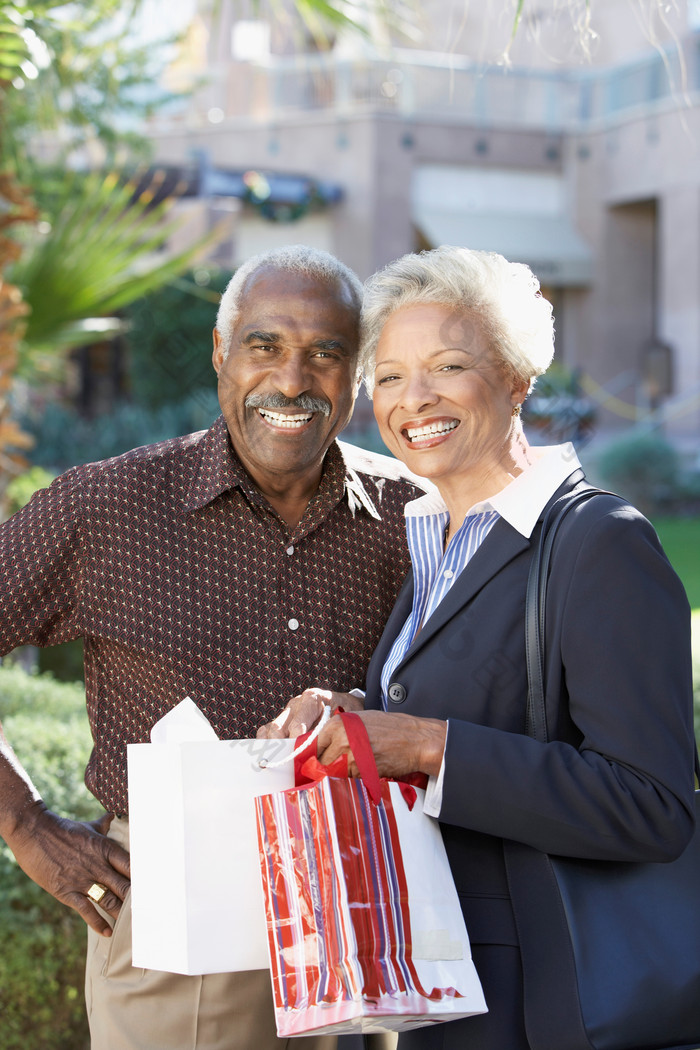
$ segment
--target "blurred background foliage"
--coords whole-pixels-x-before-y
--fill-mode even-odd
[[[8,483],[25,465],[30,438],[17,425],[18,381],[37,386],[62,368],[67,351],[124,329],[118,312],[129,303],[179,276],[222,235],[221,227],[172,258],[163,252],[174,226],[164,221],[173,201],[166,198],[154,208],[152,187],[146,184],[135,191],[131,177],[149,154],[148,140],[134,128],[171,97],[156,88],[167,45],[137,44],[130,29],[141,0],[75,0],[70,5],[44,0],[0,7],[0,282],[0,515],[7,512],[2,501]]]
[[[231,276],[231,272],[210,266],[201,266],[189,271],[176,281],[130,304],[122,313],[127,325],[128,366],[132,400],[146,407],[153,408],[180,401],[185,393],[191,396],[216,390],[216,379],[211,360],[212,334],[220,296]]]
[[[0,957],[0,1044],[4,1050],[85,1050],[89,1044],[83,994],[86,934],[83,920],[29,880],[19,868],[9,850],[0,839],[0,930],[3,936]],[[31,767],[33,780],[52,810],[75,819],[90,820],[100,815],[100,808],[81,781],[91,745],[81,685],[59,683],[49,676],[30,675],[20,669],[4,666],[0,670],[0,720],[21,761]]]

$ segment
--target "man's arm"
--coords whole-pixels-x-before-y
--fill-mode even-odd
[[[80,558],[86,547],[81,525],[85,507],[91,506],[81,470],[73,469],[34,496],[29,504],[0,526],[0,655],[22,644],[48,644],[80,635]],[[108,935],[112,930],[85,895],[95,881],[108,889],[100,905],[109,915],[116,916],[128,888],[129,856],[119,845],[105,837],[111,818],[108,814],[94,823],[83,823],[62,818],[47,809],[26,771],[22,767],[0,728],[0,832],[27,875],[63,903],[75,909],[95,931]]]
[[[94,930],[109,937],[112,929],[87,897],[87,892],[93,883],[101,883],[108,891],[99,905],[115,919],[129,887],[129,854],[115,842],[105,836],[112,818],[109,813],[96,822],[84,823],[62,818],[47,809],[28,775],[17,759],[0,726],[0,834],[12,851],[20,867],[34,881],[63,903],[76,910]]]

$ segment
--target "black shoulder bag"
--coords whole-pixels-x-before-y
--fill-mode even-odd
[[[693,839],[679,859],[669,863],[632,863],[583,860],[549,855],[517,842],[505,842],[506,863],[523,960],[526,1029],[532,1050],[691,1050],[700,1047],[700,791],[694,792],[698,821]],[[556,534],[564,516],[582,501],[599,494],[600,490],[588,489],[558,500],[545,521],[529,575],[526,605],[526,640],[529,683],[527,733],[536,739],[547,742],[544,684],[545,598],[550,557]],[[696,749],[695,766],[700,780],[700,765]]]

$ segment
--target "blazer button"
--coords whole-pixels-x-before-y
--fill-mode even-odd
[[[388,696],[393,703],[399,704],[404,702],[406,697],[406,688],[397,682],[389,684],[388,692]]]

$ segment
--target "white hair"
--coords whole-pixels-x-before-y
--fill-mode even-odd
[[[499,254],[450,246],[442,246],[432,250],[408,254],[389,264],[368,279],[365,285],[361,324],[361,360],[368,392],[373,393],[376,349],[382,329],[391,315],[401,307],[427,303],[451,306],[462,312],[473,312],[477,317],[491,346],[507,369],[519,379],[530,384],[549,367],[554,353],[554,328],[551,304],[541,295],[539,282],[527,265],[509,262]]]
[[[235,322],[239,312],[243,290],[248,280],[261,269],[268,268],[302,274],[325,282],[331,286],[347,288],[351,305],[359,314],[362,302],[363,289],[361,281],[353,271],[328,252],[303,245],[292,245],[266,251],[253,256],[239,267],[229,282],[221,297],[217,315],[216,326],[226,353],[230,347]]]

